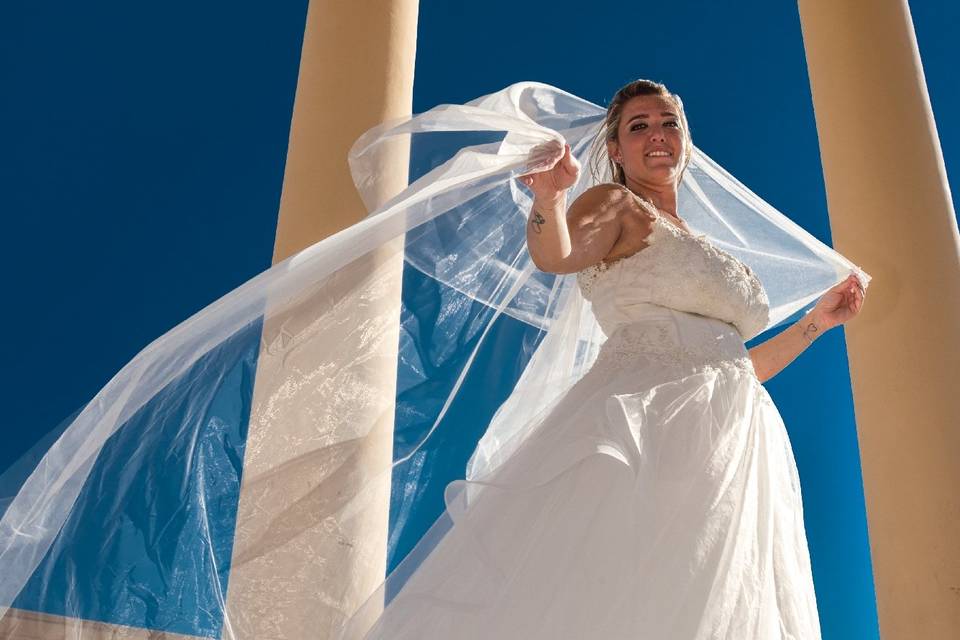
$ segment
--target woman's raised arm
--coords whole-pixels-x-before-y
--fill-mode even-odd
[[[525,175],[519,179],[534,192],[534,202],[527,224],[527,244],[533,262],[542,271],[554,273],[574,273],[600,261],[607,256],[620,237],[625,214],[643,212],[642,208],[623,186],[609,184],[596,185],[581,194],[571,206],[567,208],[567,189],[576,182],[579,165],[566,145],[562,158],[548,171]]]

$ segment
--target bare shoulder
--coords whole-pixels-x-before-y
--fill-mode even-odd
[[[571,226],[593,226],[601,224],[640,219],[652,219],[655,215],[646,209],[632,192],[624,186],[613,183],[602,183],[589,188],[579,195],[568,209],[567,219]]]
[[[610,183],[605,183],[591,187],[580,194],[567,210],[567,224],[571,246],[570,254],[554,266],[553,271],[560,273],[570,273],[579,271],[589,266],[617,256],[638,244],[646,234],[642,228],[650,227],[655,214],[647,210],[635,195],[624,186]]]

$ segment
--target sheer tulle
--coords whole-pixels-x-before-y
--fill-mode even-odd
[[[320,610],[325,620],[358,621],[355,602],[367,600],[366,611],[442,544],[459,512],[468,526],[475,511],[461,508],[479,485],[502,467],[520,471],[536,427],[590,369],[605,338],[572,278],[536,271],[525,249],[525,224],[531,198],[515,177],[553,166],[565,140],[583,163],[604,109],[546,84],[520,83],[465,105],[443,105],[423,114],[378,126],[359,139],[349,157],[355,181],[371,213],[367,218],[260,274],[148,345],[80,411],[8,502],[0,524],[0,614],[12,607],[207,637],[263,637],[264,618],[283,618],[288,611]],[[852,270],[866,286],[870,277],[758,198],[697,149],[682,185],[680,207],[687,224],[751,267],[770,296],[770,328],[788,320]],[[344,586],[341,565],[320,560],[360,523],[380,518],[390,497],[390,483],[412,499],[394,500],[388,556],[408,555],[379,587],[360,577]],[[467,483],[450,486],[448,510],[425,535],[410,524],[425,513],[416,490],[432,480],[429,462],[472,428],[479,439],[463,475]],[[494,333],[507,322],[519,331],[507,358],[497,363],[503,388],[485,395],[492,411],[456,412],[457,406],[486,385],[479,359]],[[716,427],[721,434],[739,411],[762,411],[762,387],[726,384],[726,377],[707,373],[716,400],[728,409]],[[543,490],[544,515],[559,495],[598,488],[571,486],[566,463],[550,484],[488,494],[490,509],[519,509],[527,499],[510,497]],[[256,562],[275,570],[261,591],[228,606],[229,576]],[[576,463],[598,466],[610,492],[629,491],[642,472],[610,457],[587,456]],[[266,454],[262,435],[248,437],[248,425],[268,425],[277,419],[292,427],[281,453]],[[571,525],[556,544],[579,545],[593,535],[582,514],[570,513]],[[249,500],[275,510],[251,532],[240,497],[241,480]],[[358,544],[353,559],[384,575],[383,555]],[[783,455],[784,436],[769,430],[762,451]],[[391,378],[396,370],[396,394],[386,395],[369,380]],[[396,543],[398,530],[420,541],[409,555]],[[489,530],[489,545],[502,548],[510,531]],[[273,561],[281,550],[300,562],[295,571]],[[518,561],[544,564],[547,560],[515,549]],[[585,171],[570,197],[596,182]],[[655,423],[639,418],[629,428],[647,430]],[[335,500],[315,487],[337,486]],[[625,408],[641,387],[625,389]],[[393,427],[393,452],[381,447]],[[250,534],[235,546],[234,530]],[[312,634],[331,631],[304,623]],[[293,416],[284,408],[310,406]],[[397,291],[403,263],[403,298]],[[399,190],[389,188],[406,171]]]

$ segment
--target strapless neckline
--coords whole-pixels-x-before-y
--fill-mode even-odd
[[[740,259],[715,245],[707,239],[707,234],[695,234],[687,232],[675,224],[667,221],[659,212],[654,219],[654,226],[647,238],[648,246],[633,253],[616,259],[610,262],[603,261],[587,267],[576,274],[579,280],[583,278],[594,279],[605,273],[615,266],[621,266],[639,258],[656,243],[660,228],[666,228],[665,232],[671,234],[674,239],[678,240],[689,239],[698,245],[706,252],[736,263],[745,274],[762,286],[753,271]]]
[[[697,238],[705,238],[707,234],[694,234],[688,231],[676,224],[672,222],[667,221],[667,216],[661,213],[657,212],[656,215],[656,219],[664,223],[672,226],[682,234]]]
[[[642,249],[613,261],[594,264],[576,274],[577,285],[585,299],[589,301],[604,333],[609,337],[616,327],[636,319],[646,303],[679,311],[717,319],[734,325],[746,340],[756,335],[765,327],[769,317],[769,302],[759,279],[744,262],[717,246],[704,234],[689,233],[658,215],[651,224],[652,228]]]

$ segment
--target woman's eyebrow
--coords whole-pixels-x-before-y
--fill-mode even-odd
[[[644,113],[642,114],[638,114],[630,118],[627,122],[629,123],[636,119],[649,118],[649,114]],[[661,112],[660,116],[669,117],[678,117],[672,112]]]

